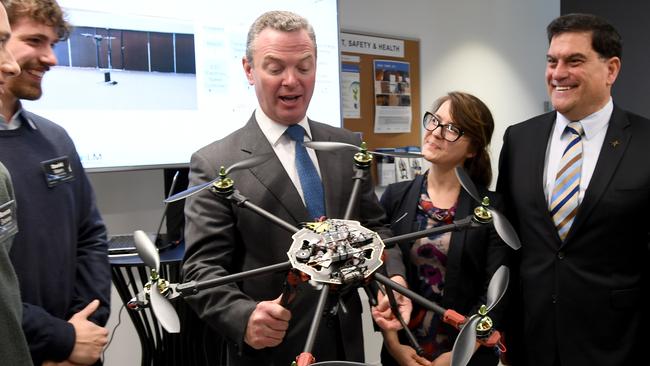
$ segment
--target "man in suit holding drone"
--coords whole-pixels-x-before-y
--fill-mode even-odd
[[[353,172],[353,153],[349,151],[331,151],[315,152],[302,146],[295,141],[336,141],[359,145],[359,138],[349,131],[319,123],[307,118],[306,113],[314,89],[316,70],[316,44],[313,29],[305,19],[291,12],[273,11],[261,15],[250,28],[243,65],[249,84],[254,86],[259,105],[246,125],[232,134],[201,149],[193,154],[190,165],[190,187],[213,180],[221,165],[228,166],[253,156],[269,153],[274,154],[271,159],[257,166],[231,173],[237,189],[253,203],[295,226],[321,217],[343,218],[351,192]],[[302,352],[313,315],[319,292],[306,282],[298,286],[297,295],[286,307],[279,305],[285,273],[251,278],[235,284],[208,289],[186,299],[199,316],[228,341],[228,365],[288,365]],[[200,281],[286,261],[292,233],[263,219],[255,213],[216,196],[207,189],[186,200],[186,250],[183,267],[184,281]],[[335,314],[329,313],[321,320],[312,352],[318,361],[335,360],[364,361],[360,300],[355,290],[341,296],[347,312],[337,307],[336,296],[332,296],[325,309],[339,309]],[[377,231],[384,214],[378,203],[371,182],[367,179],[362,185],[360,199],[352,218],[361,221],[364,226]]]

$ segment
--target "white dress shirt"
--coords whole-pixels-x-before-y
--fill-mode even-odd
[[[581,172],[580,187],[578,198],[578,202],[581,203],[594,171],[605,137],[610,118],[613,110],[613,103],[611,97],[609,102],[600,110],[580,120],[584,133],[582,137],[583,157]],[[556,175],[560,167],[562,155],[571,138],[569,133],[563,133],[566,127],[571,121],[558,112],[556,118],[551,137],[548,144],[546,154],[544,178],[544,191],[547,201],[550,202],[551,196],[555,185]]]
[[[288,126],[278,123],[272,120],[258,107],[255,112],[255,117],[259,126],[272,147],[301,197],[304,203],[304,196],[295,162],[295,143],[285,132]],[[298,124],[304,128],[305,132],[305,141],[311,141],[312,139],[309,125],[306,115]],[[313,149],[307,148],[306,149],[322,181],[322,179],[316,153]]]

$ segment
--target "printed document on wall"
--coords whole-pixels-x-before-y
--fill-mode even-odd
[[[412,115],[411,102],[410,63],[404,62],[385,60],[374,60],[374,72],[375,78],[374,84],[375,94],[375,116],[374,133],[410,133]]]
[[[343,63],[341,69],[341,87],[343,106],[343,118],[361,118],[360,99],[361,90],[360,85],[359,64],[353,64]]]

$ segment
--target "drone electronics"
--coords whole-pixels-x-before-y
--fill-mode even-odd
[[[309,281],[319,286],[320,294],[303,352],[296,357],[296,366],[315,365],[315,360],[311,352],[320,321],[330,289],[338,290],[362,287],[368,292],[371,305],[376,305],[376,300],[367,285],[371,282],[384,285],[393,313],[403,326],[414,349],[421,350],[415,339],[397,310],[393,290],[401,293],[420,305],[440,315],[444,321],[460,330],[452,351],[451,366],[465,366],[471,359],[476,341],[486,346],[504,348],[488,314],[498,303],[507,289],[509,274],[508,267],[502,266],[494,273],[488,286],[487,303],[480,307],[477,313],[467,317],[451,309],[446,309],[382,275],[382,256],[385,245],[392,245],[443,232],[458,231],[493,223],[498,234],[512,249],[518,249],[521,245],[515,232],[505,217],[491,206],[487,198],[480,199],[474,184],[461,167],[456,167],[456,174],[463,188],[480,204],[470,216],[457,220],[450,224],[381,240],[378,234],[362,226],[359,222],[350,220],[361,188],[361,182],[367,174],[374,154],[383,155],[417,157],[422,155],[410,153],[381,153],[368,151],[364,142],[361,147],[341,142],[305,142],[304,145],[313,149],[329,151],[342,149],[355,150],[353,185],[351,196],[343,219],[328,218],[318,222],[305,223],[302,228],[298,228],[252,203],[235,188],[235,182],[227,175],[232,171],[254,167],[270,159],[274,154],[258,155],[234,164],[227,169],[221,166],[218,178],[169,197],[165,202],[180,200],[208,188],[215,194],[252,211],[291,232],[293,241],[287,253],[289,261],[199,282],[194,281],[178,284],[172,284],[158,276],[160,262],[156,247],[143,232],[137,230],[134,236],[136,247],[142,260],[150,269],[151,277],[141,293],[128,303],[129,309],[138,310],[151,305],[163,328],[171,333],[178,332],[180,328],[178,317],[170,301],[175,298],[195,294],[204,289],[231,283],[259,275],[278,272],[288,272],[282,298],[283,302],[288,301],[291,285],[299,281]],[[322,361],[319,365],[333,364]]]
[[[321,222],[310,223],[305,227],[292,236],[293,242],[287,254],[293,267],[298,270],[310,276],[313,281],[336,285],[345,285],[359,283],[368,277],[383,264],[381,257],[384,247],[382,240],[376,233],[361,226],[359,221],[328,219]]]

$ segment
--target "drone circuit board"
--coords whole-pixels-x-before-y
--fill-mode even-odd
[[[384,249],[384,244],[378,234],[364,227],[357,221],[337,219],[328,219],[323,221],[308,223],[300,230],[292,236],[293,242],[287,253],[294,268],[308,275],[316,282],[328,284],[346,285],[362,281],[367,278],[383,264],[381,257]]]

